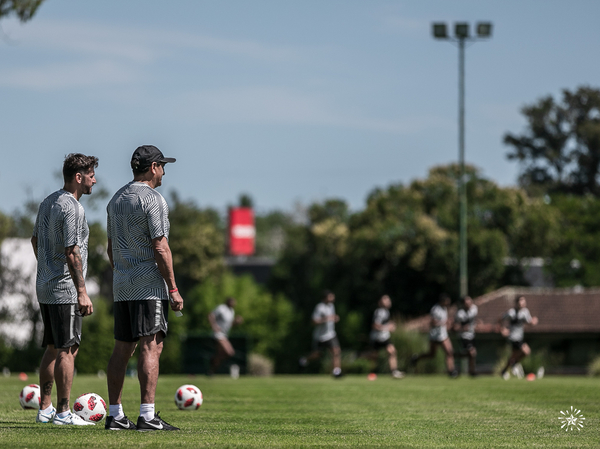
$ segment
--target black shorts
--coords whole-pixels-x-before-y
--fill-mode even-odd
[[[524,341],[509,341],[513,350],[521,350],[522,347],[524,343]]]
[[[473,348],[475,348],[474,341],[474,339],[465,339],[461,338],[460,341],[461,341],[462,349],[467,351]]]
[[[388,345],[392,344],[391,341],[392,340],[388,338],[387,340],[383,341],[371,340],[370,344],[373,349],[375,350],[379,350],[385,348],[387,348]]]
[[[127,342],[134,342],[139,341],[140,337],[154,335],[162,331],[166,337],[168,328],[168,312],[169,300],[137,300],[135,301],[120,301],[114,302],[114,336],[115,340]]]
[[[340,346],[337,336],[331,339],[323,341],[313,340],[313,350],[322,350],[325,348],[333,349],[335,348],[339,348]]]
[[[40,310],[44,327],[42,347],[52,345],[56,348],[68,348],[81,343],[82,316],[78,309],[78,304],[40,304]]]

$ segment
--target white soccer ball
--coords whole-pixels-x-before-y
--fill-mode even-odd
[[[73,412],[86,421],[95,423],[104,419],[107,413],[106,403],[98,394],[92,393],[87,393],[78,397],[75,401],[73,407]]]
[[[203,401],[203,396],[201,390],[197,387],[193,385],[183,385],[177,389],[175,396],[175,403],[180,410],[197,410],[202,405]]]
[[[21,392],[19,398],[21,407],[24,409],[34,409],[39,410],[41,402],[40,386],[36,384],[31,384],[24,387]]]

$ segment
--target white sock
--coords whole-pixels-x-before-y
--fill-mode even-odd
[[[52,406],[52,402],[49,407],[43,410],[41,410],[41,413],[46,414],[50,414],[54,409],[53,404]]]
[[[62,412],[57,414],[58,417],[62,419],[65,418],[71,414],[70,410],[66,410],[68,411]]]
[[[151,404],[141,404],[140,407],[140,416],[142,416],[143,417],[145,421],[151,421],[155,416],[155,404],[153,403]]]
[[[115,404],[117,405],[110,404],[109,407],[109,416],[111,416],[115,419],[119,420],[123,418],[124,418],[124,416],[122,404]]]

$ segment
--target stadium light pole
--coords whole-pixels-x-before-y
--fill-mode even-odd
[[[459,245],[460,267],[459,283],[460,289],[460,297],[463,298],[468,295],[467,243],[467,202],[465,172],[465,122],[464,118],[465,112],[465,72],[464,68],[465,62],[464,52],[466,42],[473,42],[484,39],[490,38],[492,33],[492,22],[479,22],[476,26],[476,36],[470,36],[469,31],[469,24],[464,22],[459,22],[454,24],[454,37],[449,36],[446,23],[435,22],[432,26],[433,35],[435,39],[445,40],[458,44],[459,52],[459,116],[458,120],[459,136],[459,164],[460,170],[459,183],[460,218],[459,231]]]

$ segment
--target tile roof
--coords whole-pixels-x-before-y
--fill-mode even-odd
[[[577,288],[573,289],[510,287],[505,287],[474,299],[479,311],[478,318],[480,322],[475,330],[479,333],[497,332],[498,319],[509,309],[514,306],[515,297],[525,296],[528,308],[532,316],[537,316],[539,320],[538,326],[526,326],[526,333],[600,333],[600,289],[596,288],[590,289]],[[404,323],[406,329],[426,332],[429,328],[429,314]],[[453,305],[449,309],[449,317],[454,317],[457,307]]]

